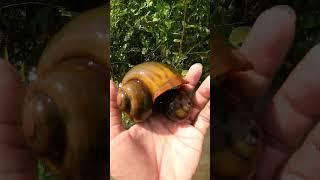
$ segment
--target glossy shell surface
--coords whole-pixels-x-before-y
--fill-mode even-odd
[[[131,80],[135,79],[140,81],[147,86],[152,95],[153,101],[160,95],[165,92],[171,89],[179,86],[188,82],[184,80],[181,75],[177,73],[172,69],[168,66],[164,64],[156,62],[146,62],[135,66],[129,70],[127,74],[125,76],[122,81],[122,84],[124,84]]]

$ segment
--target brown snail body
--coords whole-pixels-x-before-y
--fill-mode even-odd
[[[168,118],[174,121],[180,121],[186,119],[190,113],[192,106],[191,100],[189,96],[185,91],[180,88],[183,85],[187,83],[181,76],[168,66],[164,64],[156,62],[146,62],[133,67],[127,72],[122,81],[119,87],[118,96],[118,103],[120,110],[125,112],[137,122],[145,122],[152,113],[152,107],[159,96],[160,96],[172,89],[176,89],[178,93],[174,95],[170,100],[169,98],[170,103],[166,104],[167,108],[165,113]]]
[[[107,117],[107,98],[109,63],[108,35],[109,5],[88,11],[75,18],[69,23],[59,32],[55,36],[49,43],[40,58],[37,71],[38,79],[33,82],[27,91],[23,113],[23,128],[27,143],[32,151],[38,158],[43,159],[53,173],[65,176],[71,179],[78,177],[85,179],[95,177],[89,174],[93,171],[101,173],[101,169],[105,162],[105,125]]]
[[[224,84],[224,80],[228,78],[229,73],[234,72],[247,71],[253,69],[252,65],[238,49],[233,49],[221,35],[216,33],[212,38],[210,44],[213,51],[211,62],[211,70],[214,80],[220,80],[219,83],[215,82],[214,87],[215,94],[214,109],[215,120],[213,130],[214,134],[213,138],[214,172],[215,178],[225,180],[234,180],[232,179],[246,180],[255,173],[258,155],[261,151],[263,143],[262,140],[262,131],[257,123],[253,114],[253,106],[236,92],[232,91]]]

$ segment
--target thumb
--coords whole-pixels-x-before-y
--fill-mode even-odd
[[[36,178],[36,166],[35,162],[31,157],[25,144],[24,138],[21,127],[21,112],[23,101],[24,91],[25,91],[22,83],[19,78],[18,74],[12,66],[4,61],[0,60],[0,128],[0,179],[16,180],[20,180],[24,179],[27,180]]]
[[[115,84],[111,79],[110,81],[110,141],[119,134],[123,131],[125,130],[121,121],[121,116],[117,103],[117,93],[118,91]]]

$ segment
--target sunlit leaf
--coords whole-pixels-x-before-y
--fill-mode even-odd
[[[251,28],[246,26],[242,26],[240,27],[234,28],[231,33],[229,37],[229,40],[232,45],[236,47],[240,47],[244,41],[250,31]]]
[[[181,75],[184,76],[188,73],[188,70],[182,70]]]

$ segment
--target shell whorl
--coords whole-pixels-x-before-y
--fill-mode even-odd
[[[63,29],[57,33],[49,43],[42,54],[39,61],[38,68],[38,73],[40,74],[45,72],[49,68],[53,65],[61,62],[68,58],[81,57],[87,57],[110,69],[109,54],[109,49],[108,45],[109,39],[109,31],[108,27],[109,23],[109,17],[108,13],[109,9],[109,6],[103,6],[88,11],[76,17],[63,27]]]
[[[165,93],[170,90],[175,89],[180,91],[180,86],[187,83],[187,81],[183,79],[181,75],[174,71],[173,69],[166,65],[158,62],[145,62],[135,66],[127,72],[122,81],[119,88],[118,96],[117,100],[120,110],[125,112],[132,118],[137,122],[143,122],[151,115],[153,106],[156,102],[157,98],[163,100],[165,100],[161,97],[168,97],[167,101],[173,100],[167,96],[170,95]],[[185,110],[181,111],[176,111],[178,104],[180,109],[181,102],[176,101],[170,105],[175,109],[170,109],[170,113],[164,113],[168,115],[170,114],[169,119],[174,119],[171,117],[178,117],[173,114],[175,113],[179,113],[178,116],[184,116],[189,113],[187,112],[191,107]],[[168,110],[163,107],[168,107],[170,104],[161,105],[164,106],[160,108],[158,108],[164,110]]]
[[[104,133],[103,126],[106,115],[105,105],[106,101],[106,81],[102,74],[97,73],[94,69],[83,71],[81,65],[67,64],[69,65],[59,66],[50,69],[51,71],[45,74],[35,81],[29,90],[26,99],[26,107],[30,106],[27,102],[32,102],[36,95],[41,92],[45,94],[53,103],[57,104],[60,119],[55,119],[55,121],[62,121],[58,124],[63,124],[63,129],[50,130],[55,134],[63,133],[59,137],[65,140],[64,148],[61,162],[56,163],[54,159],[47,158],[45,157],[54,169],[58,169],[62,174],[67,173],[63,170],[75,168],[75,164],[82,164],[81,160],[83,155],[88,155],[94,151],[94,148],[100,147],[102,149]],[[25,119],[25,124],[30,123],[30,120]],[[52,139],[48,139],[48,143],[53,144]],[[84,82],[91,82],[85,86],[84,87]],[[95,94],[91,96],[90,94]]]
[[[177,73],[172,69],[168,66],[164,64],[156,62],[146,62],[135,66],[129,70],[125,77],[123,79],[121,84],[125,84],[129,81],[134,79],[138,80],[142,82],[146,85],[152,95],[153,102],[159,95],[160,95],[164,92],[175,87],[177,87],[183,84],[184,84],[188,83],[183,79],[181,75]]]
[[[41,56],[38,65],[38,79],[33,81],[26,95],[23,119],[23,123],[24,131],[26,136],[34,134],[37,130],[33,127],[38,123],[33,121],[32,112],[32,108],[37,108],[31,102],[37,101],[37,95],[42,94],[56,105],[57,111],[59,114],[58,125],[64,127],[51,130],[46,134],[58,134],[59,138],[59,141],[66,141],[63,145],[63,155],[60,155],[61,161],[57,162],[51,157],[39,157],[45,160],[53,172],[59,174],[73,177],[82,173],[89,173],[93,169],[100,169],[95,164],[103,160],[105,151],[104,142],[104,126],[107,114],[106,105],[108,108],[107,95],[107,89],[109,89],[109,83],[107,83],[110,66],[109,59],[109,5],[103,6],[86,12],[73,19],[58,32],[48,44]],[[47,144],[54,145],[49,136]],[[40,114],[38,120],[46,116]],[[40,146],[39,151],[47,148]],[[32,149],[33,142],[28,142]],[[30,137],[27,141],[34,141]],[[42,131],[38,131],[40,136]],[[86,164],[93,165],[90,167]],[[49,126],[43,128],[50,128]]]
[[[151,115],[152,111],[152,96],[148,89],[144,84],[139,81],[134,80],[130,80],[132,81],[129,81],[119,88],[119,90],[117,100],[119,108],[130,116],[137,122],[142,122],[144,121]]]

